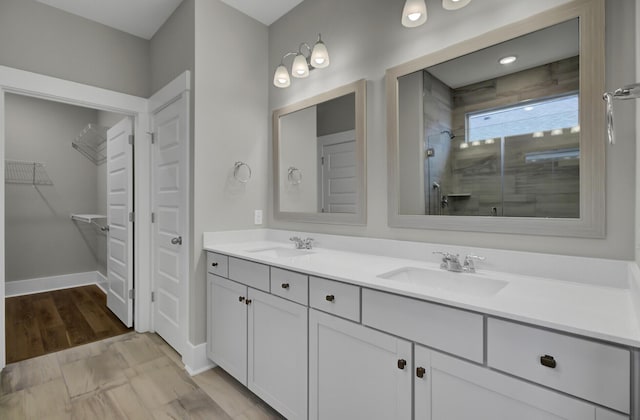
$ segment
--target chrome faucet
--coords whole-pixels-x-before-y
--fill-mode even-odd
[[[442,261],[439,267],[448,271],[457,272],[462,272],[463,268],[460,263],[459,258],[459,254],[454,254],[446,252],[434,251],[433,254],[438,254],[442,255]]]
[[[296,249],[312,249],[314,240],[313,238],[307,237],[306,239],[302,239],[299,237],[295,236],[290,238],[290,241],[293,241],[295,245]]]
[[[474,255],[467,255],[464,260],[462,264],[460,263],[459,254],[454,254],[447,252],[438,251],[434,251],[433,254],[437,254],[442,255],[442,261],[439,267],[448,271],[456,272],[460,272],[475,273],[476,271],[475,265],[474,261],[483,261],[487,258],[483,257]]]

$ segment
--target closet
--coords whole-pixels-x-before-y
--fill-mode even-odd
[[[28,358],[120,334],[129,330],[106,306],[109,236],[107,177],[108,130],[127,116],[14,94],[7,94],[5,112],[5,278],[7,363]]]

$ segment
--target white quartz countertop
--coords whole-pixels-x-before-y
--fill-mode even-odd
[[[628,280],[629,287],[620,287],[626,279],[614,286],[581,282],[487,270],[480,263],[475,276],[506,281],[507,285],[493,295],[481,296],[444,290],[415,283],[404,283],[378,277],[380,275],[405,267],[425,268],[432,270],[441,270],[438,263],[319,247],[314,247],[311,254],[292,257],[278,257],[254,251],[272,248],[293,248],[293,244],[267,240],[253,240],[242,242],[224,242],[209,240],[205,235],[204,249],[244,259],[320,277],[332,279],[360,286],[447,305],[454,307],[523,322],[629,346],[640,348],[640,326],[638,320],[638,292]],[[619,261],[627,266],[631,278],[638,271],[635,263]],[[450,273],[443,270],[447,275],[470,276],[466,273]]]

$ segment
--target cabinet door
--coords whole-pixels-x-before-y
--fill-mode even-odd
[[[247,382],[247,307],[246,303],[247,287],[238,283],[216,276],[210,275],[211,280],[210,313],[210,358],[232,376],[246,386]]]
[[[411,379],[412,381],[411,343],[339,318],[310,309],[309,318],[309,420],[323,419],[332,420],[338,419],[397,420],[411,419],[412,411]]]
[[[248,388],[288,419],[307,419],[307,372],[308,350],[307,345],[308,309],[304,306],[249,288],[248,321]]]
[[[420,346],[415,347],[415,420],[514,420],[592,420],[596,419],[596,407],[587,403],[557,393],[464,361],[429,350]],[[416,374],[419,367],[425,368],[424,378],[418,378]]]

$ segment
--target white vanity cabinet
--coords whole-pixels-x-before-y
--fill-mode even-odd
[[[583,401],[514,378],[416,345],[414,381],[415,420],[540,420],[606,420],[613,419],[622,420],[628,417],[605,410]]]
[[[412,416],[411,404],[412,358],[412,346],[410,342],[376,331],[355,323],[311,309],[309,316],[309,419],[314,420],[354,419],[381,420],[410,420]]]
[[[308,312],[307,307],[228,279],[208,273],[208,357],[288,419],[307,419],[307,388],[308,350],[307,346]],[[239,280],[245,280],[253,286],[269,289],[269,267],[233,258],[229,258],[229,275]]]

